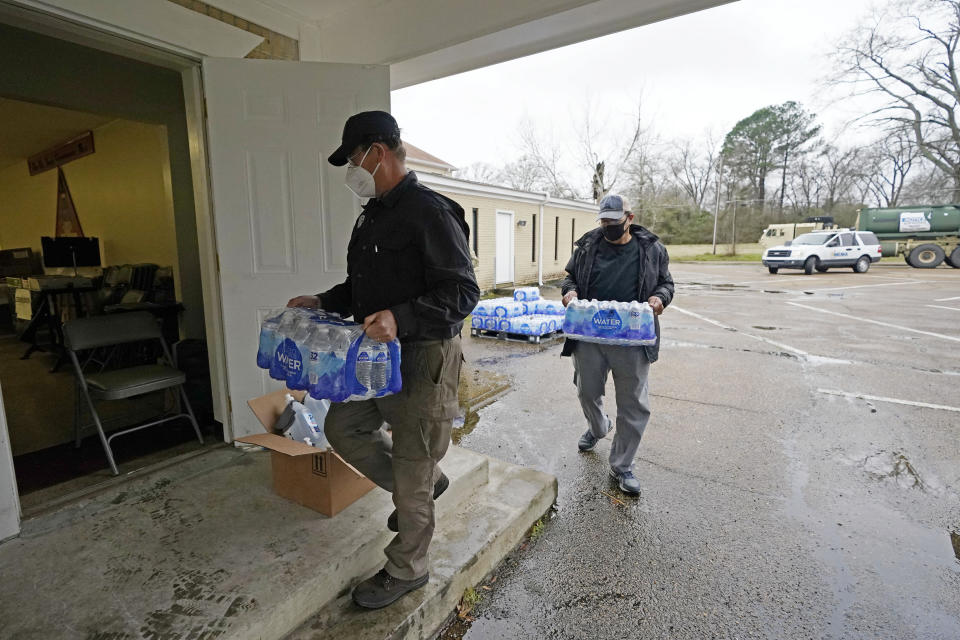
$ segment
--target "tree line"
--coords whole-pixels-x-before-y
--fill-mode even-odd
[[[712,238],[716,213],[719,242],[731,242],[736,225],[736,242],[755,242],[763,228],[774,222],[798,222],[809,216],[830,215],[841,225],[853,225],[857,209],[960,202],[960,126],[956,113],[960,95],[960,74],[956,66],[956,51],[960,38],[960,0],[894,0],[872,11],[832,52],[832,72],[823,85],[860,104],[870,104],[868,110],[852,121],[846,131],[871,131],[867,141],[845,142],[840,134],[823,130],[816,114],[797,101],[765,106],[737,122],[721,139],[707,133],[696,139],[668,139],[644,123],[641,100],[628,126],[614,126],[588,107],[578,120],[577,171],[564,170],[562,148],[526,121],[519,130],[520,156],[500,167],[477,163],[458,171],[459,177],[569,198],[598,200],[613,190],[630,198],[643,223],[668,243],[708,243]]]

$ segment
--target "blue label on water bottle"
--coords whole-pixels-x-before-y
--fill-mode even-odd
[[[370,357],[368,353],[366,352],[362,352],[358,354],[357,358],[357,362],[366,362],[370,361]]]
[[[612,332],[619,331],[622,326],[622,321],[614,309],[605,309],[597,312],[592,319],[592,326],[599,331],[606,332]]]

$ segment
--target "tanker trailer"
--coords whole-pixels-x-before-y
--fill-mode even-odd
[[[917,268],[937,268],[943,261],[952,267],[960,269],[960,205],[944,205],[940,206],[922,206],[891,208],[865,208],[858,211],[857,230],[872,231],[881,242],[882,255],[886,257],[901,255],[910,266]]]

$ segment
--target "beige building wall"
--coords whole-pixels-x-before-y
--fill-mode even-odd
[[[438,187],[433,187],[439,192],[457,202],[463,207],[470,230],[470,247],[478,261],[476,271],[479,287],[485,291],[499,286],[512,286],[508,283],[495,284],[496,248],[496,216],[498,211],[513,213],[514,250],[513,263],[514,285],[535,284],[538,279],[538,259],[540,255],[540,226],[544,225],[542,232],[543,281],[562,277],[572,249],[571,233],[575,241],[595,225],[595,214],[590,211],[575,210],[552,204],[546,204],[541,217],[539,204],[491,196],[468,195],[446,191]],[[475,228],[473,210],[477,212],[477,223]]]

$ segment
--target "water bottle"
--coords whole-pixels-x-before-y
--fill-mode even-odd
[[[391,379],[391,362],[389,349],[386,343],[376,342],[374,346],[375,354],[371,369],[371,380],[372,386],[371,390],[375,390],[379,394],[388,387]]]
[[[289,338],[295,346],[295,350],[287,360],[287,370],[286,383],[288,388],[298,390],[306,390],[309,385],[308,370],[311,362],[310,339],[316,325],[312,318],[303,315]]]
[[[323,399],[319,400],[315,399],[308,395],[304,398],[303,405],[312,417],[317,426],[317,431],[315,435],[312,439],[314,447],[326,450],[330,445],[325,435],[324,424],[330,405],[329,400]]]
[[[303,441],[308,438],[315,443],[322,437],[326,439],[313,416],[302,403],[293,400],[290,404],[293,410],[295,417],[293,425],[286,431],[285,436],[296,441]]]
[[[287,308],[280,314],[278,327],[276,331],[275,348],[269,367],[270,377],[277,380],[286,381],[289,361],[300,356],[292,337],[298,324],[305,316],[305,310],[298,308]]]
[[[386,372],[385,365],[389,364],[389,357],[386,351],[386,345],[368,338],[364,337],[357,355],[356,372],[357,381],[369,390],[366,397],[372,397],[386,387]]]
[[[277,333],[280,323],[282,312],[265,319],[261,326],[257,359],[257,366],[264,369],[269,369],[277,346]]]

